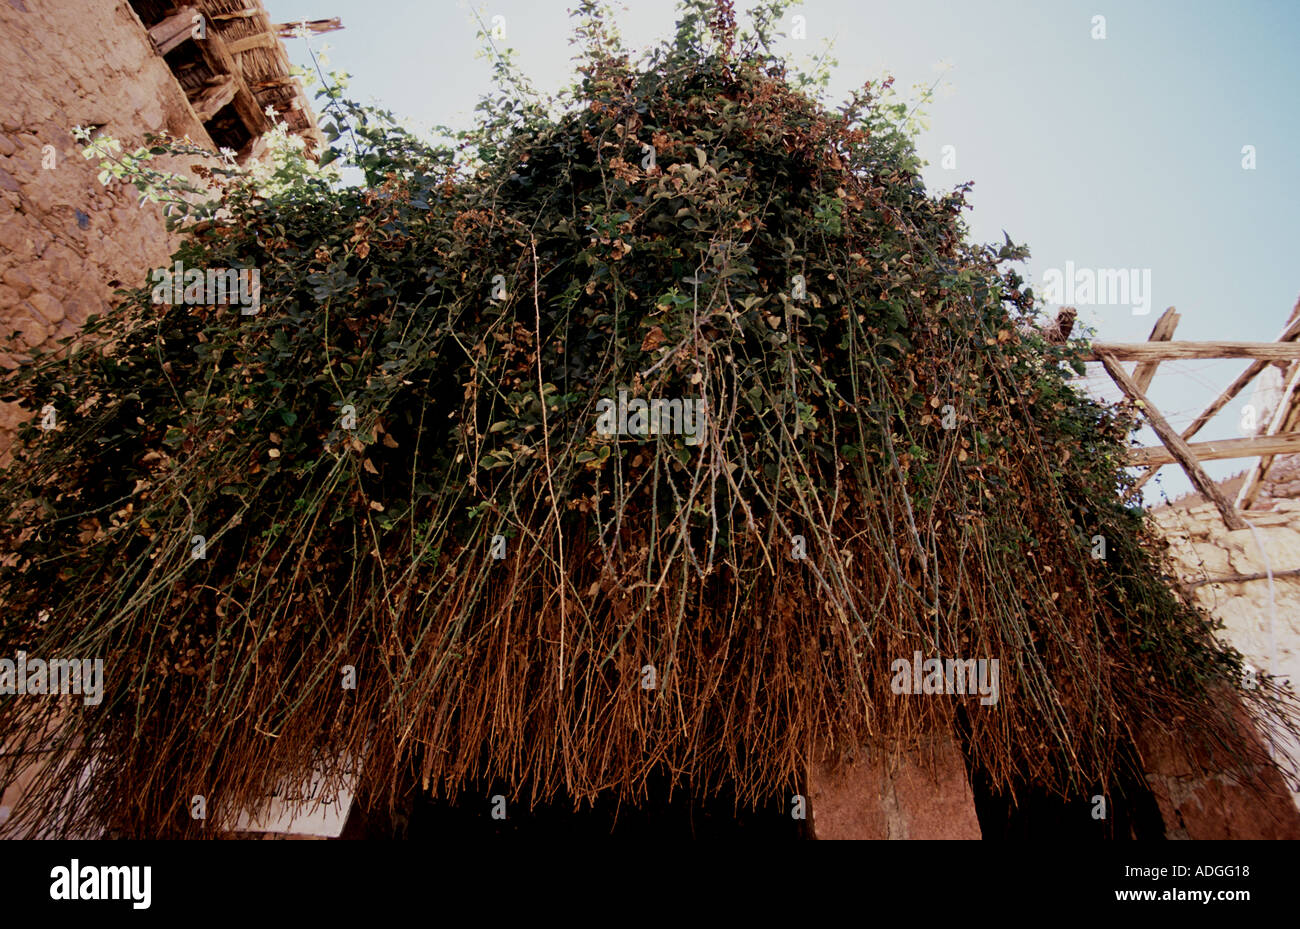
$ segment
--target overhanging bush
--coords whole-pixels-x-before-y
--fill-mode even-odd
[[[905,748],[926,732],[968,727],[970,759],[1002,787],[1028,782],[1065,793],[1113,780],[1119,748],[1145,720],[1195,720],[1208,740],[1243,757],[1251,751],[1212,693],[1240,678],[1239,658],[1213,641],[1207,619],[1171,594],[1139,508],[1124,506],[1123,451],[1133,420],[1072,387],[1081,344],[1051,345],[1018,325],[1034,301],[1010,266],[1024,248],[969,244],[961,216],[966,188],[935,196],[923,188],[901,108],[870,87],[835,111],[798,88],[767,48],[781,3],[759,9],[753,35],[737,35],[728,3],[688,5],[677,38],[635,67],[583,6],[585,61],[574,98],[555,114],[517,86],[484,105],[482,127],[444,147],[428,146],[363,108],[332,100],[334,153],[364,170],[368,184],[345,189],[308,170],[273,192],[239,175],[226,184],[219,214],[194,226],[177,257],[186,267],[259,269],[261,307],[153,303],[146,285],[67,347],[5,376],[3,392],[34,411],[55,408],[57,428],[31,423],[4,478],[3,654],[103,656],[108,685],[102,705],[0,701],[0,725],[31,745],[63,745],[68,763],[32,793],[31,818],[103,823],[132,836],[194,832],[190,798],[205,796],[211,820],[257,803],[323,758],[354,757],[372,795],[395,795],[410,778],[451,796],[485,775],[504,779],[529,799],[616,791],[636,799],[659,771],[704,794],[730,780],[743,802],[797,786],[812,752],[870,741]],[[1000,701],[983,707],[976,696],[921,700],[891,693],[893,660],[929,656],[1000,659]],[[597,429],[601,401],[629,397],[704,401],[708,424],[698,445],[682,434],[608,435]],[[1286,724],[1281,696],[1268,686],[1247,695],[1276,726]],[[65,796],[90,758],[95,775]]]

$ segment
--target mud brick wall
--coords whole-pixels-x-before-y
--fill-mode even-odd
[[[125,0],[0,0],[0,364],[13,368],[34,350],[54,348],[58,339],[75,332],[88,315],[108,310],[116,287],[144,285],[150,268],[164,266],[175,245],[156,203],[140,207],[136,188],[120,181],[107,188],[98,183],[98,163],[84,159],[70,132],[74,126],[100,126],[129,150],[142,143],[144,133],[166,131],[205,146],[213,145],[164,60],[155,53],[144,27]],[[0,450],[7,447],[22,411],[0,403]],[[159,168],[188,174],[185,164],[158,158]]]
[[[811,766],[808,785],[814,835],[819,839],[843,840],[926,839],[980,839],[981,832],[964,762],[955,741],[933,740],[921,749],[892,759],[868,752],[853,763],[836,766],[825,761]]]

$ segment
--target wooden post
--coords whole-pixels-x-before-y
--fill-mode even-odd
[[[193,99],[191,103],[200,121],[206,123],[220,110],[232,101],[237,91],[237,87],[230,75],[219,75]]]
[[[183,6],[175,13],[169,16],[149,29],[149,35],[159,55],[164,55],[191,37],[193,18],[197,11],[194,6]]]
[[[1232,531],[1248,527],[1220,489],[1203,470],[1186,443],[1145,396],[1113,356],[1103,353],[1099,359],[1112,378],[1128,398],[1137,404],[1156,433],[1182,467],[1197,490],[1214,503],[1219,510],[1227,527]]]
[[[1293,428],[1297,413],[1296,399],[1297,395],[1297,388],[1300,384],[1300,365],[1296,365],[1290,376],[1279,405],[1264,435],[1273,436],[1285,429]],[[1259,490],[1259,485],[1273,461],[1272,454],[1265,454],[1255,465],[1248,474],[1240,489],[1236,502],[1237,507],[1248,508],[1252,505]]]
[[[1180,320],[1180,316],[1173,307],[1169,307],[1162,315],[1156,323],[1151,332],[1148,341],[1163,342],[1169,342]],[[1133,379],[1138,388],[1144,392],[1149,389],[1150,383],[1159,365],[1159,361],[1141,362],[1134,368]]]

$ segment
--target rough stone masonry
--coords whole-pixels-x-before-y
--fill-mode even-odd
[[[47,0],[0,0],[0,365],[13,368],[34,350],[54,348],[58,339],[73,334],[89,315],[109,309],[115,288],[143,286],[148,269],[166,263],[177,242],[166,230],[161,210],[155,203],[140,208],[136,189],[119,181],[107,188],[98,183],[98,163],[84,159],[70,132],[74,126],[98,126],[129,149],[142,144],[145,132],[168,132],[210,147],[212,143],[166,63],[155,52],[139,19],[125,0],[70,3]],[[0,451],[8,447],[21,412],[13,404],[0,404]],[[158,159],[159,168],[188,175],[187,165],[172,159]]]

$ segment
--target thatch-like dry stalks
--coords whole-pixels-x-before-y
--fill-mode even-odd
[[[30,430],[2,489],[9,518],[0,641],[6,654],[103,656],[109,681],[101,706],[0,702],[6,732],[38,733],[47,709],[72,747],[62,777],[45,777],[27,799],[31,821],[60,814],[129,835],[200,834],[189,805],[204,796],[210,824],[261,802],[281,780],[303,779],[321,758],[356,757],[368,796],[395,798],[411,780],[450,797],[488,776],[513,784],[520,798],[639,796],[657,771],[703,795],[729,781],[742,803],[798,786],[814,746],[852,747],[867,739],[900,751],[933,731],[968,732],[968,757],[998,787],[1027,783],[1065,794],[1113,780],[1118,750],[1144,720],[1179,720],[1242,759],[1254,751],[1212,691],[1239,678],[1238,660],[1215,643],[1207,620],[1171,594],[1140,510],[1124,507],[1122,453],[1132,419],[1086,398],[1068,382],[1079,343],[1055,345],[1016,329],[1032,299],[1002,264],[1024,250],[963,245],[962,193],[928,197],[917,179],[915,155],[885,108],[865,95],[833,114],[790,88],[771,62],[741,63],[723,49],[709,52],[688,35],[640,74],[595,44],[575,111],[479,137],[480,171],[457,174],[449,155],[376,125],[358,130],[377,190],[306,189],[269,202],[232,187],[232,221],[211,228],[181,252],[189,265],[260,268],[263,304],[254,318],[211,305],[152,305],[145,290],[69,354],[8,375],[4,392],[59,413],[56,430]],[[896,695],[894,661],[923,657],[1000,660],[999,697]],[[705,435],[601,435],[599,401],[627,396],[705,400]],[[1289,725],[1283,697],[1267,686],[1246,695],[1270,725]],[[93,758],[96,776],[74,790],[73,778]]]

